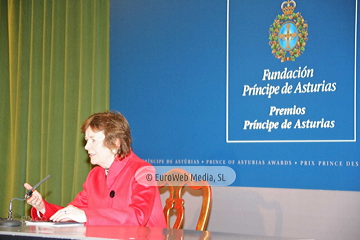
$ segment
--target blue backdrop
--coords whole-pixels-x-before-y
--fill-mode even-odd
[[[297,1],[293,14],[285,14],[280,7],[284,1],[206,0],[111,0],[110,65],[111,83],[110,108],[122,112],[131,124],[133,139],[133,148],[136,154],[157,166],[228,166],[235,171],[236,177],[231,186],[319,189],[360,191],[359,143],[357,142],[356,71],[357,22],[357,1]],[[272,79],[271,74],[279,74]],[[269,96],[269,89],[274,93]]]

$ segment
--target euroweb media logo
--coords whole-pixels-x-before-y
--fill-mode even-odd
[[[296,58],[301,56],[301,55],[305,50],[305,46],[308,39],[308,24],[299,12],[295,13],[294,12],[296,5],[295,1],[291,0],[292,1],[286,1],[281,4],[281,8],[283,12],[283,14],[276,17],[274,21],[269,30],[269,44],[272,50],[272,54],[278,59],[282,62],[291,61],[295,61]]]

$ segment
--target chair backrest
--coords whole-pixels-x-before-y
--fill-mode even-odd
[[[212,199],[212,191],[211,187],[207,181],[194,181],[190,173],[182,169],[177,168],[169,171],[163,175],[164,177],[158,181],[158,186],[161,187],[168,185],[170,193],[169,198],[166,199],[165,205],[163,209],[167,224],[170,229],[170,213],[171,209],[176,209],[176,219],[174,224],[172,228],[179,229],[183,227],[184,219],[184,201],[182,198],[182,192],[185,186],[185,185],[193,189],[198,190],[202,190],[202,194],[203,198],[201,209],[196,227],[196,230],[202,231],[206,230],[206,229],[210,214]]]

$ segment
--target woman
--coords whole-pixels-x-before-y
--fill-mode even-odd
[[[150,164],[142,160],[134,154],[131,148],[131,141],[130,128],[128,123],[124,116],[117,112],[106,112],[93,114],[85,120],[81,128],[82,132],[85,136],[86,143],[85,148],[89,155],[92,164],[99,166],[93,168],[88,175],[82,190],[68,206],[64,208],[60,206],[46,202],[36,190],[26,202],[34,207],[31,210],[31,215],[34,220],[47,219],[54,221],[70,221],[83,222],[90,225],[141,226],[166,228],[165,218],[162,209],[158,188],[153,184],[140,184],[135,177],[138,170],[151,166]],[[27,189],[32,189],[30,185],[25,182],[24,187]]]

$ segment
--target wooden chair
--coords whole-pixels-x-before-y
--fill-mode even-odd
[[[170,213],[171,209],[176,209],[176,219],[174,224],[172,228],[179,229],[183,227],[184,219],[184,201],[182,198],[182,192],[185,186],[185,185],[193,189],[198,190],[202,190],[202,194],[203,198],[202,205],[198,220],[196,227],[196,230],[202,231],[206,230],[208,221],[209,219],[212,200],[212,191],[211,187],[207,181],[195,181],[191,178],[191,174],[186,171],[182,169],[172,169],[163,175],[163,178],[158,181],[158,185],[160,188],[168,185],[170,193],[167,199],[163,210],[166,220],[167,225],[170,229]],[[181,179],[175,180],[176,176]],[[165,176],[170,176],[168,178]]]

